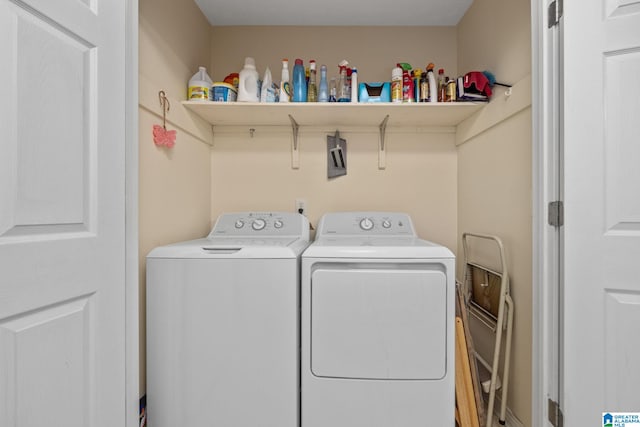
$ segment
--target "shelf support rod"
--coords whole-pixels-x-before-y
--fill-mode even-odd
[[[299,169],[299,156],[298,143],[299,125],[290,113],[288,116],[291,122],[293,138],[292,153],[292,159],[291,157],[292,165],[292,169]]]
[[[380,137],[379,146],[379,163],[378,168],[382,170],[386,168],[386,159],[385,144],[386,128],[389,117],[388,113],[379,126]]]

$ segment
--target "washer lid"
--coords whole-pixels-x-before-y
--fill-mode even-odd
[[[309,243],[304,239],[288,237],[278,238],[271,237],[262,239],[250,238],[225,238],[199,239],[155,248],[148,254],[147,258],[171,258],[194,259],[223,259],[227,258],[252,259],[281,259],[298,258]]]

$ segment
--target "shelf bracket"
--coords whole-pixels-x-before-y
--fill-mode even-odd
[[[382,170],[386,168],[386,159],[385,144],[386,128],[389,117],[387,114],[379,126],[380,137],[379,144],[379,162],[378,169]]]
[[[292,160],[292,169],[299,169],[299,154],[298,143],[299,125],[292,116],[292,115],[288,114],[289,118],[291,122],[293,138],[292,153],[291,162]]]

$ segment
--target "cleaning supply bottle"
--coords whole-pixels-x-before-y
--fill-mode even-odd
[[[335,77],[332,77],[330,81],[330,91],[329,102],[337,102],[337,86]]]
[[[414,69],[412,73],[413,73],[414,101],[416,102],[420,102],[420,82],[422,73],[422,69]]]
[[[403,71],[399,64],[392,70],[391,83],[391,101],[394,103],[402,103],[403,78]]]
[[[290,102],[291,92],[289,78],[288,59],[282,59],[282,67],[280,88],[279,95],[279,102],[286,102],[286,103]]]
[[[261,89],[260,102],[275,102],[276,95],[276,91],[275,91],[273,86],[272,77],[269,67],[267,67],[264,75],[262,84]]]
[[[316,60],[310,60],[309,71],[309,77],[307,91],[307,102],[317,102],[318,98],[316,82]]]
[[[305,71],[302,59],[296,59],[295,64],[293,70],[293,93],[292,102],[306,102],[307,95],[307,91],[306,78]]]
[[[430,102],[429,101],[429,85],[428,81],[427,72],[422,72],[421,75],[419,83],[419,96],[418,101],[422,103]]]
[[[438,94],[437,85],[434,73],[434,67],[435,67],[433,63],[429,63],[427,67],[427,78],[429,89],[429,102],[433,103],[437,103]]]
[[[326,65],[322,65],[320,69],[321,74],[319,86],[318,97],[318,102],[329,102],[329,90],[327,80],[327,69]]]
[[[205,67],[199,67],[199,71],[193,75],[188,84],[188,95],[187,99],[193,101],[206,101],[210,100],[210,92],[212,85],[212,81],[208,75]]]
[[[349,102],[350,92],[348,95],[347,80],[347,73],[346,66],[339,66],[340,71],[338,85],[337,89],[338,91],[337,102]]]
[[[402,101],[406,103],[414,102],[414,92],[413,81],[411,73],[412,66],[407,63],[402,63],[398,64],[402,69]]]
[[[446,97],[445,101],[448,102],[456,102],[457,98],[456,93],[456,83],[454,79],[450,79],[449,77],[446,77],[447,82],[446,89]]]
[[[352,67],[351,84],[351,93],[350,102],[355,103],[359,102],[358,101],[358,75],[356,67]]]
[[[438,94],[437,98],[438,102],[444,102],[446,98],[446,78],[444,74],[444,68],[443,70],[442,68],[438,70]]]
[[[258,82],[259,76],[255,66],[255,60],[251,57],[246,57],[245,60],[244,67],[239,74],[239,80],[237,101],[242,102],[259,102],[260,96]]]

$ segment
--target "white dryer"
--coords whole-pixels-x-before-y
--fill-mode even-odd
[[[301,384],[301,427],[419,427],[433,425],[453,427],[455,402],[454,336],[454,295],[455,291],[454,256],[447,248],[418,238],[408,215],[399,213],[351,212],[326,214],[319,223],[316,239],[303,254],[301,290]]]
[[[309,223],[305,217],[296,213],[234,213],[221,215],[207,238],[156,248],[147,256],[147,411],[149,425],[156,427],[194,426],[227,426],[232,427],[261,426],[299,427],[299,303],[300,257],[309,240]]]

